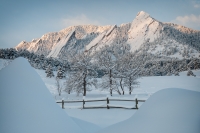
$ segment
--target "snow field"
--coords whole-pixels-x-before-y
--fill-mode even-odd
[[[169,88],[171,89],[166,89],[159,91],[150,97],[133,116],[126,120],[113,125],[109,127],[105,128],[98,132],[99,133],[133,133],[133,131],[137,133],[193,133],[199,133],[200,129],[199,125],[200,123],[200,103],[198,102],[200,99],[200,92],[191,91],[187,90],[174,88]]]
[[[4,69],[8,69],[10,65],[0,71],[1,83],[1,101],[2,101],[1,106],[2,110],[1,111],[1,124],[1,132],[5,132],[7,125],[17,125],[11,128],[9,132],[12,132],[18,125],[20,132],[26,131],[27,133],[32,127],[28,124],[26,125],[26,129],[23,129],[23,123],[33,123],[34,127],[36,127],[38,126],[37,132],[51,130],[51,132],[62,129],[62,123],[60,126],[60,121],[66,121],[61,118],[65,114],[67,118],[75,122],[75,127],[78,125],[77,129],[86,130],[85,128],[89,127],[87,133],[97,132],[100,128],[104,128],[120,122],[131,119],[136,114],[142,110],[143,106],[145,107],[151,97],[154,97],[154,93],[158,91],[162,90],[166,88],[181,88],[196,91],[200,92],[200,84],[199,80],[200,76],[200,70],[193,71],[196,77],[190,77],[186,76],[187,72],[181,72],[179,76],[162,76],[145,77],[138,79],[140,82],[140,86],[134,89],[132,95],[128,95],[127,89],[124,96],[120,96],[115,92],[111,98],[124,99],[149,99],[144,104],[139,102],[139,110],[123,109],[82,109],[76,107],[82,107],[82,103],[65,103],[65,108],[63,111],[60,104],[56,107],[54,106],[56,105],[55,101],[63,99],[66,100],[83,100],[82,94],[78,96],[74,93],[70,94],[63,92],[61,96],[58,96],[55,84],[55,78],[46,78],[46,73],[42,70],[36,70],[36,71],[42,79],[44,83],[38,81],[38,76],[33,70],[28,63],[21,62],[17,64],[24,70],[12,71],[16,74],[21,76],[14,76],[10,77],[5,75],[11,75],[12,72],[7,73]],[[97,89],[93,89],[92,91],[88,92],[85,100],[94,99],[99,99],[106,98],[109,93],[108,91],[102,91]],[[43,121],[43,116],[48,116],[48,119],[42,123],[51,124],[55,122],[59,123],[59,127],[54,124],[49,127],[55,128],[53,129],[49,128],[45,129],[34,122]],[[135,102],[120,102],[110,101],[110,104],[114,105],[133,106],[135,105]],[[106,100],[102,102],[86,103],[85,106],[106,105]],[[28,92],[31,90],[23,89],[24,90],[16,89],[10,89],[11,87],[18,88],[33,88],[34,91]],[[185,108],[190,107],[190,105],[188,106],[186,98],[183,103]],[[8,100],[13,106],[5,106]],[[178,109],[179,107],[178,105],[174,105],[173,108]],[[56,116],[52,122],[50,123],[52,116]],[[23,101],[23,106],[26,105],[26,108],[22,107],[20,103]],[[163,99],[167,96],[172,97],[164,93]],[[27,106],[27,100],[23,99],[29,99],[28,102],[31,106]],[[52,95],[48,95],[47,87]],[[23,78],[23,74],[27,74],[25,79]],[[54,107],[61,111],[54,111]],[[62,83],[66,82],[64,78],[61,82]],[[30,117],[27,121],[28,116],[34,116],[34,118]],[[6,81],[12,81],[12,84],[10,84]],[[49,107],[45,109],[46,103]],[[24,113],[19,113],[23,111],[20,109],[24,109]],[[167,121],[165,124],[169,124],[171,122]],[[36,83],[37,81],[40,82],[38,86]],[[70,130],[73,129],[74,126],[71,126]],[[86,127],[85,124],[91,125]],[[44,101],[43,105],[40,101]],[[16,65],[11,68],[16,68]],[[148,105],[148,110],[151,109]],[[42,108],[42,111],[37,108]],[[147,125],[154,122],[149,122]],[[128,128],[127,132],[131,131]],[[29,69],[25,72],[27,67]],[[2,89],[2,88],[10,88],[8,89]],[[155,109],[153,112],[157,113]],[[65,111],[67,113],[60,113]],[[18,115],[14,113],[19,112]],[[39,85],[42,84],[43,88]],[[190,109],[188,112],[192,112]],[[147,111],[143,115],[147,114]],[[139,123],[140,121],[139,117],[138,119]],[[34,76],[29,76],[33,74]],[[29,113],[27,117],[27,112]],[[145,117],[140,117],[143,119]],[[121,128],[124,130],[126,128]],[[114,131],[117,133],[119,131]],[[53,73],[56,75],[56,72]],[[46,88],[44,85],[45,82]],[[33,80],[36,78],[37,80]],[[198,103],[194,103],[195,105]],[[14,116],[13,118],[10,116]],[[195,122],[193,122],[195,126]],[[36,129],[32,130],[36,131]],[[45,88],[47,89],[40,89]],[[14,99],[16,100],[9,100]]]
[[[134,89],[132,93],[132,95],[128,95],[128,90],[125,90],[125,94],[124,96],[120,95],[115,92],[114,91],[113,97],[119,99],[133,99],[138,98],[139,100],[142,99],[147,99],[156,92],[163,89],[168,88],[181,88],[189,90],[198,91],[200,92],[200,84],[199,80],[200,76],[200,70],[196,70],[192,72],[198,76],[194,77],[189,76],[191,77],[186,76],[188,72],[184,72],[178,73],[181,75],[179,76],[161,76],[143,77],[139,79],[138,79],[140,83],[139,87]],[[95,124],[101,127],[107,127],[114,124],[127,119],[131,117],[136,111],[137,110],[127,109],[82,109],[82,102],[78,103],[65,103],[65,109],[64,109],[67,113],[69,115],[73,117],[81,119]],[[55,79],[51,78],[46,78],[46,76],[43,70],[36,70],[41,77],[47,87],[52,94],[55,99],[55,100],[59,100],[63,99],[66,100],[83,100],[83,96],[81,95],[77,96],[76,93],[68,94],[67,95],[64,91],[61,96],[58,96],[57,91],[55,87]],[[93,87],[93,91],[87,92],[87,95],[85,99],[104,99],[109,95],[109,91],[104,90],[104,91],[98,90],[100,89],[94,89]],[[124,106],[128,107],[129,106],[135,106],[135,102],[119,102],[111,101],[110,104]],[[106,105],[106,101],[102,101],[104,102],[86,102],[85,106],[104,106]],[[138,106],[139,110],[143,103],[139,102]],[[63,78],[62,82],[66,81]],[[58,105],[61,107],[61,104]]]
[[[73,133],[91,133],[95,132],[101,128],[95,125],[69,116],[57,105],[46,87],[44,83],[39,76],[30,65],[27,60],[22,58],[18,58],[11,63],[0,71],[0,101],[1,99],[0,105],[1,109],[0,114],[0,132],[3,133],[57,133],[55,132],[64,133],[68,132]]]

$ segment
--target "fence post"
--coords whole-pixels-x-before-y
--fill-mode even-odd
[[[138,109],[138,104],[137,106],[138,102],[137,97],[135,101],[136,101],[136,109]]]
[[[62,100],[62,109],[64,109],[64,100]]]
[[[109,109],[109,104],[108,106],[109,102],[109,98],[107,96],[107,109]]]
[[[85,102],[83,98],[83,100],[83,108],[84,110],[84,106]]]

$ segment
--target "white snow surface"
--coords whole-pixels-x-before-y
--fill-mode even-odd
[[[141,133],[199,133],[200,131],[200,96],[200,92],[198,92],[186,90],[174,88],[169,88],[171,89],[165,89],[160,91],[156,93],[148,99],[132,117],[127,120],[123,121],[111,126],[101,130],[97,133],[134,133],[132,132]]]
[[[11,63],[0,71],[0,108],[1,106],[0,115],[0,133],[58,133],[56,132],[63,133],[91,133],[95,132],[101,128],[93,124],[74,118],[69,117],[65,111],[60,108],[55,102],[52,96],[46,87],[44,83],[36,72],[30,65],[27,60],[22,58],[18,58]]]
[[[0,59],[0,70],[8,65],[12,62],[12,60]]]
[[[140,90],[143,90],[149,94],[151,94],[163,89],[168,88],[179,88],[196,91],[200,92],[200,70],[193,70],[193,71],[197,76],[195,77],[191,76],[187,76],[187,71],[182,72],[181,71],[180,76],[159,76],[143,77],[138,80],[140,83],[140,87],[135,89],[136,93]]]
[[[125,96],[117,94],[117,92],[113,92],[113,97],[108,97],[111,99],[133,99],[137,98],[140,100],[147,99],[152,96],[151,95],[160,90],[167,88],[181,88],[200,92],[200,79],[200,70],[192,70],[196,77],[188,76],[187,75],[187,71],[181,72],[180,71],[180,76],[159,76],[143,77],[139,79],[140,84],[138,88],[134,88],[132,95],[128,95],[128,89],[125,90]],[[66,103],[65,106],[65,110],[68,115],[79,119],[93,123],[99,126],[104,128],[117,123],[125,120],[129,118],[135,114],[133,113],[137,112],[137,110],[121,109],[82,109],[82,104],[81,102],[79,103]],[[68,100],[83,100],[83,98],[81,94],[77,97],[76,93],[67,94],[63,91],[61,96],[59,98],[55,85],[55,78],[47,78],[45,73],[44,70],[36,70],[37,72],[41,77],[45,84],[56,100],[60,101],[61,99]],[[100,90],[102,89],[98,89],[90,88],[93,90],[89,92],[87,92],[87,97],[86,95],[85,100],[90,100],[94,99],[98,100],[102,99],[106,99],[110,92],[106,90],[102,91]],[[118,102],[113,101],[109,103],[113,105],[118,105],[126,107],[131,107],[135,106],[135,102]],[[107,105],[105,101],[101,102],[96,102],[86,103],[84,107],[103,106]],[[139,101],[139,110],[143,103]],[[67,79],[63,79],[61,81],[63,82]],[[61,107],[61,104],[58,105]],[[100,80],[99,78],[98,81]]]
[[[67,36],[63,38],[55,45],[54,46],[52,49],[52,50],[47,57],[52,57],[57,58],[59,53],[60,53],[61,50],[66,44],[67,43],[74,32],[74,30],[72,31],[68,34],[67,35]]]

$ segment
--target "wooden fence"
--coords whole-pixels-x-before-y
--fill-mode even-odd
[[[145,102],[145,100],[139,100],[136,98],[135,100],[125,99],[109,99],[108,97],[105,99],[104,99],[88,100],[90,99],[86,100],[82,99],[84,100],[70,100],[66,101],[62,100],[63,101],[58,101],[55,103],[61,103],[62,105],[62,109],[64,109],[64,103],[75,103],[82,102],[82,109],[90,109],[105,108],[109,109],[112,108],[116,108],[131,109],[138,109],[138,102]],[[132,102],[132,100],[135,104],[135,107],[127,107],[112,105],[108,103],[111,101],[128,101]],[[85,106],[85,103],[88,102],[99,102],[101,101],[105,101],[107,102],[106,106],[93,106],[89,107]]]

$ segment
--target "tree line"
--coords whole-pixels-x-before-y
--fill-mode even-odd
[[[18,57],[22,57],[27,58],[32,67],[45,70],[47,77],[51,78],[55,76],[56,78],[56,85],[58,90],[59,96],[63,90],[70,94],[70,93],[75,92],[78,94],[83,94],[83,96],[86,96],[87,91],[90,91],[90,85],[100,89],[109,91],[112,97],[114,91],[121,95],[124,95],[126,87],[129,91],[130,95],[133,89],[139,85],[138,78],[142,76],[163,76],[167,75],[169,76],[173,74],[178,76],[180,71],[188,71],[188,76],[190,75],[194,76],[191,71],[192,70],[200,68],[200,59],[197,58],[185,59],[180,60],[175,58],[168,58],[156,55],[143,51],[139,51],[131,52],[130,45],[126,44],[116,44],[114,45],[106,45],[102,47],[97,51],[90,51],[77,53],[77,51],[71,50],[68,54],[65,59],[46,58],[44,55],[37,55],[26,50],[20,50],[18,51],[13,48],[7,49],[0,49],[0,58],[7,59],[14,59]],[[61,85],[59,79],[66,79],[64,86]],[[53,71],[57,71],[56,77],[53,72]]]

